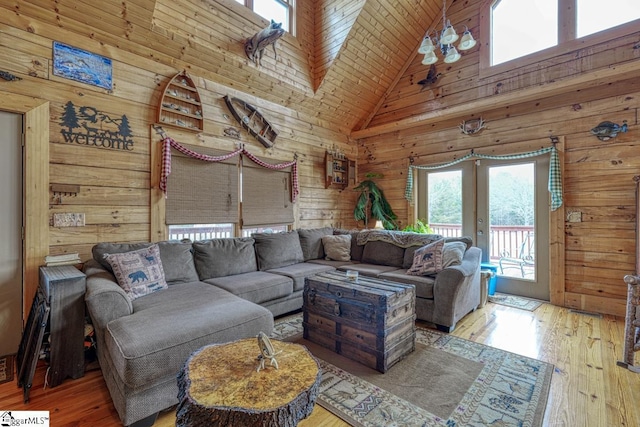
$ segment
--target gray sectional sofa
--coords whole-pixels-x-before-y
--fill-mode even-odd
[[[398,246],[393,236],[410,234],[398,232],[344,231],[327,227],[276,234],[260,234],[247,238],[216,239],[194,242],[158,242],[167,288],[132,300],[118,284],[105,255],[123,253],[151,246],[151,243],[124,244],[100,243],[93,248],[93,259],[84,264],[87,277],[86,304],[96,332],[98,357],[105,380],[123,425],[152,425],[158,412],[177,404],[177,374],[190,354],[206,344],[225,342],[272,332],[274,317],[300,309],[305,278],[325,271],[353,269],[365,274],[416,285],[416,313],[418,318],[434,323],[442,330],[451,331],[458,320],[480,304],[480,249],[468,246],[460,264],[445,268],[434,276],[410,276],[405,273],[416,248],[442,236],[422,236]],[[351,235],[350,259],[346,262],[326,259],[321,237],[334,234]],[[367,233],[366,240],[358,239],[359,233]]]

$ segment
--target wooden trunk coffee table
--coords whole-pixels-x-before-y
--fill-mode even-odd
[[[303,316],[304,338],[338,353],[384,373],[392,366],[415,349],[415,286],[360,275],[356,281],[348,280],[344,272],[336,271],[316,275],[306,279],[303,296]]]
[[[303,345],[272,340],[277,356],[278,369],[265,362],[265,368],[257,372],[259,349],[256,337],[223,344],[207,346],[190,355],[178,377],[179,389],[176,426],[295,426],[312,412],[319,389],[321,371],[317,361]]]

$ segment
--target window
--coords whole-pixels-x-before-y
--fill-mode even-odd
[[[436,234],[440,234],[449,237],[462,235],[462,170],[453,170],[445,172],[429,172],[427,175],[427,199],[428,215],[427,222]]]
[[[637,0],[606,0],[606,8],[603,4],[602,0],[577,0],[576,33],[577,37],[582,37],[635,20],[640,19],[640,2]]]
[[[640,19],[640,2],[636,0],[608,0],[605,7],[601,0],[497,0],[490,4],[489,29],[491,36],[489,65],[496,65],[537,52],[552,48],[592,34]],[[632,27],[628,32],[633,32]]]
[[[498,64],[557,45],[558,40],[557,27],[557,0],[532,0],[528,1],[514,0],[499,0],[492,6],[491,59],[492,65]],[[521,18],[526,16],[526,20]]]
[[[193,241],[217,238],[233,237],[238,235],[249,236],[256,232],[278,232],[287,231],[294,220],[293,207],[291,200],[291,169],[271,170],[258,165],[244,156],[236,156],[221,162],[205,162],[187,156],[172,149],[171,174],[167,182],[167,198],[165,208],[165,222],[168,226],[169,240],[189,239]],[[218,156],[228,153],[206,147],[184,145],[196,153]],[[274,163],[266,159],[261,159],[267,163]],[[242,231],[238,225],[243,224]]]
[[[467,161],[444,169],[440,168],[432,170],[419,170],[417,182],[416,218],[427,222],[435,234],[440,234],[446,237],[469,236],[474,235],[474,222],[473,211],[471,207],[474,196],[473,191],[475,187],[473,180],[474,172],[473,162]]]
[[[278,23],[282,23],[282,28],[289,33],[293,34],[292,28],[294,28],[294,0],[235,0],[239,3],[244,5],[262,17],[268,20],[273,20]]]

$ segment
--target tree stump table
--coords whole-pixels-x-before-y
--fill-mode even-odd
[[[277,355],[278,370],[267,361],[264,368],[257,372],[259,350],[257,338],[250,338],[229,343],[206,346],[191,355],[178,376],[179,389],[176,426],[296,426],[298,422],[311,414],[319,389],[321,372],[318,362],[303,345],[271,340]]]

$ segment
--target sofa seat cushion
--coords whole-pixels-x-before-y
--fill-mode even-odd
[[[305,278],[324,272],[336,270],[334,267],[315,263],[306,262],[304,263],[300,263],[278,268],[271,269],[267,272],[285,276],[293,279],[293,291],[303,290]]]
[[[232,341],[243,338],[254,337],[261,331],[270,334],[273,329],[273,317],[270,311],[265,308],[240,298],[226,291],[202,282],[178,284],[133,301],[134,313],[109,322],[105,330],[105,348],[98,351],[108,351],[115,370],[120,380],[133,389],[145,389],[152,386],[164,377],[171,376],[175,377],[191,353],[205,345]]]
[[[406,274],[406,270],[402,269],[392,271],[383,273],[378,277],[391,281],[408,284],[413,284],[416,288],[416,298],[434,299],[434,294],[433,289],[435,282],[435,276],[415,276]]]
[[[373,277],[377,277],[383,273],[393,271],[399,268],[395,266],[388,266],[384,265],[361,263],[357,264],[345,265],[336,268],[341,271],[352,270],[358,271],[360,275],[361,274],[367,276]]]
[[[293,292],[293,279],[280,275],[257,271],[224,277],[219,277],[206,280],[204,282],[214,285],[242,298],[257,304],[288,296]]]

